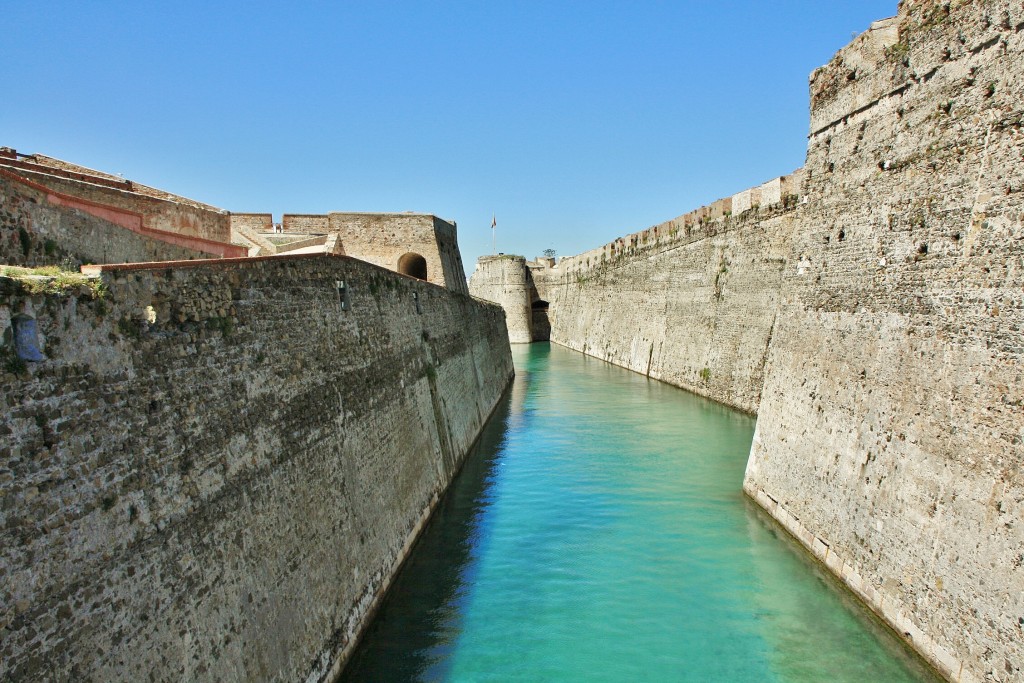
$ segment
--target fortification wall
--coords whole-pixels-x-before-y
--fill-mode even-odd
[[[327,235],[330,231],[330,221],[328,215],[290,214],[284,214],[282,217],[282,228],[285,233],[292,233],[314,235]]]
[[[83,263],[110,262],[130,262],[209,258],[210,254],[149,236],[143,227],[141,215],[103,207],[75,206],[75,202],[64,202],[41,187],[24,182],[12,175],[0,172],[0,264],[33,266],[56,265],[76,267]]]
[[[131,185],[133,191],[52,175],[42,167],[36,171],[30,168],[16,168],[17,173],[57,192],[113,207],[141,214],[147,227],[157,230],[224,243],[231,242],[230,217],[227,212],[147,187],[147,193],[139,192],[144,186],[124,181],[127,185]]]
[[[241,229],[256,232],[272,232],[273,228],[273,218],[271,213],[239,213],[231,212],[229,216],[230,224],[232,231]]]
[[[778,306],[782,274],[791,236],[796,195],[787,193],[785,203],[779,193],[779,202],[751,205],[740,215],[731,215],[732,197],[577,256],[562,259],[557,267],[532,273],[540,298],[550,302],[551,341],[750,412],[757,412],[760,399],[764,364]],[[790,178],[791,190],[798,191],[798,173]]]
[[[338,666],[432,507],[447,485],[513,374],[502,312],[494,306],[349,258],[325,256],[286,256],[230,261],[105,267],[102,299],[84,286],[56,295],[32,295],[15,281],[0,277],[0,329],[4,330],[0,427],[0,679],[41,680],[326,680]],[[21,373],[11,351],[11,334],[24,335],[26,318],[35,318],[43,360]]]
[[[812,113],[805,186],[808,203],[801,206],[783,282],[783,301],[771,344],[758,422],[744,487],[951,680],[1021,681],[1024,676],[1024,423],[1024,293],[1024,129],[1024,7],[1018,2],[903,2],[896,22],[880,22],[811,76]]]
[[[469,291],[474,297],[500,305],[505,312],[509,341],[513,343],[529,343],[533,341],[530,284],[530,275],[524,257],[515,255],[480,256],[477,267],[469,281]]]
[[[464,269],[458,248],[455,225],[431,215],[408,213],[334,213],[329,214],[330,231],[338,234],[348,255],[397,271],[402,257],[408,254],[416,254],[425,258],[427,281],[468,295]]]

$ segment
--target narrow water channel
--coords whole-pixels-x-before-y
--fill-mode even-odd
[[[754,419],[680,390],[554,345],[513,346],[517,378],[398,577],[342,677],[348,681],[762,681],[892,682],[933,680],[890,634],[874,622],[740,492],[754,425]]]

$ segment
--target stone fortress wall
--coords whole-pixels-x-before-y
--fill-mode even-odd
[[[555,268],[533,269],[532,276],[539,298],[548,302],[552,341],[752,413],[758,410],[765,362],[779,300],[781,277],[794,224],[801,176],[800,171],[739,194],[577,256],[562,258]],[[747,202],[743,212],[733,214],[732,205]]]
[[[759,415],[743,488],[950,681],[1018,681],[1024,678],[1024,417],[1024,77],[1024,5],[1006,0],[966,1],[903,0],[897,17],[877,22],[811,76],[811,127],[804,170],[556,264],[531,269],[538,296],[550,303],[551,340]]]
[[[0,679],[136,681],[149,675],[168,680],[327,680],[339,669],[363,624],[511,378],[512,367],[501,308],[351,258],[316,255],[94,267],[103,287],[78,285],[58,294],[35,294],[17,280],[0,277],[0,329],[4,329],[0,458]],[[18,369],[12,351],[12,334],[24,344],[29,320],[42,361]]]
[[[430,214],[404,213],[367,213],[333,212],[329,214],[283,214],[281,224],[284,234],[308,238],[307,242],[284,245],[265,244],[257,233],[270,231],[273,225],[271,214],[231,214],[231,228],[250,242],[261,246],[260,255],[280,253],[305,246],[324,245],[327,252],[349,255],[403,274],[419,278],[464,294],[468,293],[464,268],[458,247],[456,225]]]
[[[0,264],[31,266],[62,265],[75,268],[83,263],[99,263],[174,260],[244,255],[244,250],[231,245],[149,229],[142,214],[113,206],[96,203],[56,192],[47,187],[0,167]]]
[[[469,291],[474,297],[500,305],[505,311],[508,334],[510,343],[529,343],[533,341],[531,305],[533,298],[531,291],[532,284],[529,270],[524,256],[500,254],[500,255],[480,257],[476,269],[469,281]]]
[[[145,225],[153,230],[227,244],[231,242],[230,217],[224,210],[113,175],[39,154],[25,155],[5,147],[0,149],[0,167],[44,186],[58,193],[79,198],[94,203],[141,214]]]
[[[330,231],[338,235],[346,253],[375,264],[420,277],[415,271],[415,261],[406,264],[405,258],[423,258],[426,277],[421,278],[461,293],[468,294],[465,271],[458,248],[455,224],[428,214],[404,213],[381,214],[331,212],[329,216]]]
[[[782,301],[769,353],[757,428],[744,488],[803,541],[824,562],[951,680],[1024,680],[1024,334],[1024,4],[996,0],[985,2],[903,2],[898,17],[857,39],[811,77],[811,125],[804,193],[782,282]]]
[[[232,232],[241,229],[256,232],[272,232],[274,225],[272,213],[243,213],[231,212],[230,217],[230,224]]]
[[[328,234],[330,231],[330,220],[328,215],[298,214],[284,214],[282,217],[282,226],[285,233],[314,234]]]

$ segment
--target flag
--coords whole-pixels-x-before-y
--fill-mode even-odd
[[[492,226],[491,224],[492,229],[496,227],[496,219],[494,214],[492,214]]]

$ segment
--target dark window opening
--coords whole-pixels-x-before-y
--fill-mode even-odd
[[[537,299],[531,303],[531,339],[534,341],[548,341],[550,338],[550,330],[551,324],[548,316],[549,302],[541,299]]]

